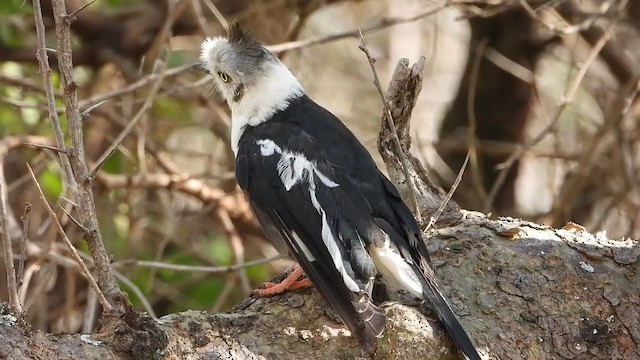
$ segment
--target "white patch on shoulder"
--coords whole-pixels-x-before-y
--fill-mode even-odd
[[[270,156],[274,154],[275,152],[279,153],[283,153],[280,147],[271,140],[266,139],[268,140],[260,140],[256,141],[256,144],[260,146],[261,154],[263,156]]]
[[[327,216],[316,196],[316,188],[317,190],[316,177],[325,186],[331,188],[337,187],[340,185],[333,181],[327,176],[320,171],[315,163],[307,159],[304,155],[291,152],[283,149],[272,140],[268,139],[256,140],[256,144],[260,146],[260,153],[264,156],[271,156],[275,154],[281,154],[277,164],[277,170],[284,187],[288,191],[292,190],[293,186],[308,182],[310,199],[317,212],[321,215],[322,221],[321,235],[325,246],[329,252],[335,267],[341,275],[344,283],[351,292],[360,292],[361,290],[355,280],[349,276],[343,264],[343,258],[336,240],[332,232],[328,222]],[[309,251],[303,243],[296,238],[305,253]]]
[[[374,263],[377,269],[384,279],[394,287],[406,290],[416,297],[423,298],[422,288],[422,283],[415,272],[410,265],[406,263],[402,256],[398,252],[395,247],[390,247],[390,240],[387,234],[383,232],[385,237],[385,242],[383,247],[379,248],[373,245],[369,246],[369,252]]]
[[[262,156],[270,156],[276,153],[281,155],[277,165],[277,171],[286,190],[289,191],[297,184],[309,181],[309,176],[317,176],[321,183],[330,188],[340,186],[321,172],[315,163],[309,160],[302,154],[292,152],[284,150],[272,140],[268,139],[256,140],[256,145],[260,145],[260,152]]]

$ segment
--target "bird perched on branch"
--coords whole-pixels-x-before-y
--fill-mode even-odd
[[[341,121],[308,97],[300,83],[281,61],[235,23],[230,26],[227,37],[208,38],[202,43],[200,61],[194,67],[209,73],[216,89],[226,100],[232,112],[231,146],[236,158],[236,176],[267,236],[281,252],[292,254],[313,284],[340,316],[349,329],[368,344],[383,335],[387,316],[372,302],[371,295],[376,274],[380,273],[385,281],[398,285],[412,294],[429,302],[461,351],[470,359],[480,359],[474,345],[454,314],[438,287],[417,222],[393,185],[378,169],[367,150]],[[282,292],[287,287],[300,286],[295,281],[302,273],[297,269],[282,283],[263,290],[263,294]]]

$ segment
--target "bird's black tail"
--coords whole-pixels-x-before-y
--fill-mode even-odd
[[[431,303],[437,316],[449,333],[453,341],[467,359],[474,360],[482,360],[478,352],[469,336],[458,320],[448,303],[439,289],[433,278],[425,278],[423,282],[423,292],[425,299]]]

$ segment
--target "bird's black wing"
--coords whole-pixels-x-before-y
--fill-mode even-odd
[[[325,156],[319,143],[303,129],[273,123],[267,128],[253,129],[242,136],[236,160],[236,175],[241,188],[245,190],[257,215],[267,234],[275,244],[286,244],[314,285],[339,314],[350,330],[369,342],[383,333],[386,317],[370,300],[371,292],[376,273],[375,267],[367,251],[371,236],[367,233],[372,221],[371,209],[358,191],[354,190],[349,182],[342,182],[330,159]],[[314,153],[313,159],[304,155],[302,151]]]
[[[369,153],[348,129],[333,115],[304,96],[292,102],[287,110],[276,114],[267,122],[247,130],[241,139],[237,159],[237,177],[242,188],[246,190],[252,202],[266,214],[314,284],[336,310],[351,330],[363,335],[377,336],[384,326],[384,318],[370,302],[362,302],[362,293],[367,294],[372,283],[368,278],[376,272],[370,255],[390,247],[398,256],[393,257],[392,266],[401,262],[404,267],[402,277],[415,279],[422,296],[432,304],[436,313],[456,344],[468,358],[475,360],[480,358],[471,340],[457,319],[438,287],[434,272],[430,265],[427,249],[413,215],[389,180],[379,171]],[[323,239],[323,219],[322,214],[326,215],[327,223],[340,252],[345,273],[337,269],[336,257]],[[291,154],[306,158],[318,171],[303,171],[306,167],[291,158]],[[346,284],[344,273],[356,280],[363,292],[352,292]],[[297,177],[306,179],[290,187],[283,183]],[[296,163],[299,171],[289,173],[282,171],[286,168],[296,169]],[[323,208],[323,212],[317,212],[317,205]],[[313,186],[315,197],[309,192]],[[358,330],[363,323],[365,330]]]

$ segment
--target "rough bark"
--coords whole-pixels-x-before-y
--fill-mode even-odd
[[[386,99],[395,127],[401,149],[397,149],[393,133],[388,124],[385,114],[383,114],[378,143],[378,150],[386,164],[390,179],[398,188],[404,201],[408,204],[412,204],[412,193],[414,191],[420,212],[425,219],[422,224],[428,224],[431,216],[433,216],[446,197],[442,189],[433,182],[417,158],[411,155],[410,122],[412,111],[415,106],[422,87],[423,73],[425,62],[423,56],[417,63],[410,66],[408,59],[401,59],[396,67],[386,95]],[[440,223],[445,223],[459,219],[460,207],[452,201],[447,203],[440,217]],[[403,166],[407,166],[407,172],[414,180],[412,185],[406,181]]]
[[[610,241],[603,234],[591,235],[574,226],[558,230],[510,218],[491,220],[476,212],[465,212],[460,223],[436,230],[427,243],[444,291],[476,344],[495,359],[639,359],[640,354],[640,245],[633,241]],[[340,324],[314,289],[270,298],[249,299],[227,314],[211,314],[193,311],[165,316],[157,321],[131,312],[122,318],[105,318],[94,335],[53,335],[31,330],[29,326],[6,314],[0,319],[0,358],[20,359],[37,358],[57,359],[74,358],[99,359],[347,359],[362,358],[385,359],[452,359],[458,356],[444,330],[414,307],[388,302],[383,307],[391,320],[384,338],[380,340],[373,356],[365,352]]]

